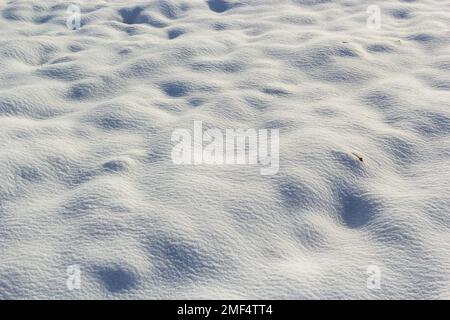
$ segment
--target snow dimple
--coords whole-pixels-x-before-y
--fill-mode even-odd
[[[96,271],[99,279],[107,290],[112,293],[118,293],[130,290],[134,288],[137,284],[137,279],[135,274],[131,271],[123,268],[119,266],[108,266],[100,268]]]
[[[207,3],[210,9],[211,10],[217,13],[222,13],[232,8],[233,6],[229,1],[225,0],[208,0]]]
[[[23,167],[18,169],[17,175],[28,182],[37,183],[41,182],[42,178],[42,175],[38,168],[34,167]]]
[[[164,91],[168,96],[176,98],[186,96],[191,90],[191,88],[189,84],[185,82],[177,81],[173,81],[175,82],[171,82],[163,83],[161,86]]]
[[[37,70],[37,74],[43,77],[46,77],[53,80],[70,81],[80,80],[89,77],[90,74],[84,71],[83,67],[68,64],[61,60],[59,64],[50,66]]]
[[[392,14],[392,16],[398,19],[410,19],[411,17],[411,15],[410,10],[403,8],[399,9],[394,9],[391,14]]]
[[[342,205],[341,214],[343,221],[345,225],[351,228],[359,228],[363,227],[369,223],[371,219],[373,219],[378,210],[378,204],[372,199],[365,194],[361,194],[357,191],[353,190],[344,192],[340,197],[340,201]]]
[[[388,44],[369,44],[367,48],[368,51],[374,53],[390,53],[395,51],[394,47]]]
[[[421,43],[427,43],[435,40],[435,37],[432,35],[428,33],[419,33],[412,35],[408,38],[411,40]]]
[[[124,8],[119,10],[120,16],[121,14],[122,19],[125,24],[132,24],[139,23],[139,20],[144,9],[143,7],[137,6],[138,7],[128,8]]]
[[[156,267],[158,277],[166,281],[175,282],[191,280],[195,280],[197,278],[206,278],[218,271],[214,261],[216,258],[205,253],[198,246],[197,248],[191,244],[175,240],[157,239],[152,239],[150,242],[149,251]]]
[[[119,10],[119,14],[124,24],[131,25],[145,24],[157,28],[163,28],[168,25],[162,20],[156,17],[155,14],[148,10],[147,11],[145,7],[139,6],[128,8],[123,8]]]
[[[183,30],[177,29],[173,29],[168,31],[168,38],[171,40],[175,39],[179,37],[185,33]]]
[[[107,172],[122,172],[127,170],[127,163],[123,161],[117,160],[112,160],[107,162],[102,165],[103,169]]]

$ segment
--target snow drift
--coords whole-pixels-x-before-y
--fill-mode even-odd
[[[0,1],[0,299],[218,298],[279,299],[450,298],[450,1],[272,0],[239,0],[55,1]],[[264,177],[255,166],[180,166],[171,162],[171,133],[177,128],[191,128],[194,121],[222,130],[229,128],[280,129],[280,168],[278,174]],[[381,11],[381,30],[372,30],[366,25],[369,5],[378,5]],[[68,267],[76,265],[81,271],[80,289],[67,290]],[[67,26],[69,4],[80,7],[80,29],[70,30]],[[367,285],[370,265],[382,271],[378,290]]]

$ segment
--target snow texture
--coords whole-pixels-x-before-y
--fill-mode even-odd
[[[450,0],[369,1],[365,0],[219,0],[73,1],[4,0],[0,2],[0,298],[5,299],[185,299],[258,299],[263,298],[286,299],[450,299]],[[278,128],[280,132],[280,171],[274,176],[261,176],[258,166],[228,165],[174,165],[171,160],[171,133],[177,128],[191,128],[194,120],[212,128]],[[71,30],[66,26],[69,3],[81,7],[81,29]],[[366,24],[370,4],[381,7],[381,30],[370,30]],[[68,290],[66,269],[77,264],[81,271],[81,289]],[[369,265],[381,269],[381,287],[373,290],[367,287]]]

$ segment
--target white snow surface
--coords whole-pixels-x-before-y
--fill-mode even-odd
[[[369,1],[365,0],[228,0],[64,1],[0,0],[0,299],[178,299],[450,299],[450,0]],[[191,129],[194,120],[215,128],[278,128],[280,132],[280,169],[277,175],[262,176],[257,166],[233,165],[174,165],[171,160],[171,133],[177,128]],[[70,3],[81,7],[81,29],[69,30],[66,25]],[[381,7],[381,30],[369,30],[366,24],[370,4]],[[67,290],[67,267],[75,265],[81,269],[81,289]],[[381,288],[367,288],[367,267],[376,266],[381,270]]]

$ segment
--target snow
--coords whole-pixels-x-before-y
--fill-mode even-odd
[[[153,299],[172,298],[225,299],[450,299],[450,0],[405,1],[329,0],[218,0],[72,1],[0,0],[0,299]],[[177,165],[171,161],[172,133],[179,128],[191,129],[195,121],[201,121],[204,127],[225,130],[229,128],[279,129],[279,172],[262,176],[258,165]],[[367,23],[373,4],[381,8],[380,30],[371,29]],[[67,10],[71,3],[81,9],[80,28],[69,29],[72,23]],[[80,288],[69,288],[67,282],[74,265],[81,271]],[[367,284],[374,266],[381,271],[379,289]]]

